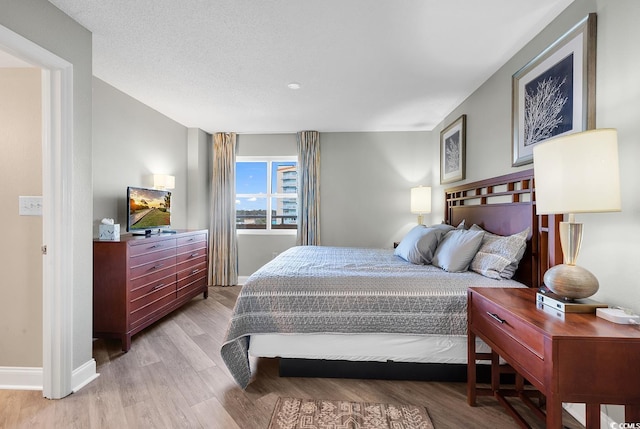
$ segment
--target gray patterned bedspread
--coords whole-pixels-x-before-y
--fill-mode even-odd
[[[238,297],[221,351],[222,358],[239,385],[244,388],[249,384],[251,377],[248,355],[249,335],[256,333],[379,333],[453,335],[466,335],[466,291],[469,286],[514,287],[523,285],[512,280],[493,280],[472,272],[451,274],[431,265],[413,265],[394,255],[392,249],[365,249],[340,247],[300,246],[288,249],[249,277]]]

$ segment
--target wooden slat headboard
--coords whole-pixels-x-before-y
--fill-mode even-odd
[[[490,232],[501,235],[510,235],[520,232],[529,227],[530,231],[527,244],[527,248],[514,278],[529,287],[538,287],[542,285],[543,274],[549,267],[562,262],[562,256],[558,232],[558,225],[562,216],[535,215],[535,194],[533,170],[531,169],[450,188],[445,190],[445,221],[454,226],[464,220],[467,227],[475,223]]]

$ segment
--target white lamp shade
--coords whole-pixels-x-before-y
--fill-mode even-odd
[[[154,174],[153,177],[154,184],[154,188],[161,189],[175,189],[175,176],[170,175],[158,174]]]
[[[534,175],[535,180],[536,210],[538,214],[553,214],[620,211],[621,207],[619,166],[618,159],[617,133],[615,129],[597,129],[558,137],[536,145],[533,149]]]
[[[420,186],[418,187],[411,188],[411,213],[421,214],[424,213],[431,213],[431,187]]]

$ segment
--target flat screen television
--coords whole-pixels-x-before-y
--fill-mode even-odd
[[[147,234],[165,232],[174,232],[169,230],[171,223],[171,192],[166,190],[161,190],[130,186],[127,189],[127,206],[128,214],[127,231],[134,233],[138,233]]]

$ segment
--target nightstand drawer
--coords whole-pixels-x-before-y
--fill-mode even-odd
[[[523,362],[528,362],[528,366],[523,375],[529,375],[542,382],[543,378],[544,356],[544,337],[530,325],[514,316],[509,312],[474,293],[471,302],[469,317],[469,322],[476,333],[495,345],[499,349],[499,354],[508,361]],[[537,380],[529,380],[533,382]]]

